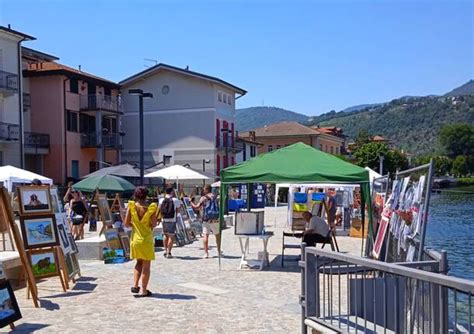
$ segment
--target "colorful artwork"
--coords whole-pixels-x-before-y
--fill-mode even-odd
[[[43,250],[41,251],[29,252],[30,257],[30,261],[32,268],[33,275],[38,278],[43,277],[47,277],[54,276],[59,274],[59,270],[57,262],[56,255],[55,251],[51,250]]]
[[[113,220],[111,211],[109,206],[108,201],[105,195],[98,195],[98,198],[97,203],[101,216],[102,221],[104,225],[109,225],[113,224]]]
[[[122,263],[126,262],[124,251],[121,249],[116,249],[104,248],[103,251],[104,264],[113,264]]]
[[[20,221],[24,244],[26,249],[36,248],[40,247],[53,246],[59,245],[59,241],[57,237],[57,227],[55,217],[54,215],[48,215],[46,216],[41,216],[21,217]]]
[[[78,249],[74,239],[71,233],[69,233],[67,234],[68,238],[71,248],[71,253],[74,254],[78,253]]]
[[[49,186],[23,186],[18,188],[18,196],[20,204],[20,213],[24,215],[29,214],[48,213],[52,213],[52,208],[50,191]]]
[[[122,249],[121,243],[119,237],[119,232],[117,228],[114,228],[110,229],[106,229],[104,233],[107,244],[109,248],[114,250],[118,249]]]
[[[69,240],[65,226],[63,223],[61,223],[57,225],[58,229],[58,234],[59,234],[61,246],[65,255],[71,252],[71,244]]]
[[[128,259],[130,256],[130,240],[127,234],[125,233],[120,233],[120,239],[124,252],[125,255]]]
[[[20,311],[13,291],[9,282],[10,281],[4,281],[0,282],[0,327],[3,327],[14,322],[22,318],[21,312]]]

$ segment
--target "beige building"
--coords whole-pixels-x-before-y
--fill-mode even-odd
[[[332,154],[339,154],[344,151],[345,138],[326,133],[315,128],[311,128],[300,124],[296,122],[281,122],[239,134],[240,136],[262,144],[262,145],[257,148],[259,154],[272,151],[280,148],[286,146],[300,142],[304,143],[325,152]]]

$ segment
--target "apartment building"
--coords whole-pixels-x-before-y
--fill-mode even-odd
[[[281,122],[239,134],[241,137],[250,139],[263,145],[258,146],[258,154],[268,152],[296,143],[301,142],[314,147],[322,151],[332,154],[339,154],[344,151],[345,138],[337,136],[321,131],[316,128],[311,128],[295,122]]]
[[[21,76],[21,43],[25,41],[30,41],[35,39],[34,37],[14,30],[7,27],[0,26],[0,165],[13,165],[19,167],[24,166],[23,155],[23,131],[22,127],[23,123],[23,117],[22,113],[23,105],[22,95],[23,91]]]
[[[192,71],[187,68],[180,68],[165,64],[158,64],[120,82],[123,107],[123,130],[126,134],[123,139],[122,159],[134,163],[139,161],[139,129],[138,97],[129,93],[129,89],[140,89],[145,92],[153,94],[153,98],[144,99],[145,167],[155,165],[163,161],[165,156],[174,164],[188,165],[197,170],[206,169],[206,172],[212,172],[219,175],[222,168],[235,164],[235,156],[239,149],[237,142],[237,133],[235,127],[235,105],[238,98],[246,94],[246,91],[221,79]],[[203,161],[208,162],[206,167]]]
[[[120,159],[120,116],[121,110],[118,84],[77,69],[69,67],[53,61],[38,63],[30,63],[23,74],[28,82],[30,104],[27,125],[29,131],[40,134],[45,134],[49,136],[49,152],[41,157],[42,173],[53,179],[57,183],[64,183],[71,179],[75,180],[101,167],[118,163]],[[39,165],[37,156],[29,162],[33,165]]]

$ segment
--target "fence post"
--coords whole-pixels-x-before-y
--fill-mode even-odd
[[[317,257],[314,253],[308,252],[308,248],[306,249],[305,264],[305,317],[319,317],[319,275],[317,265]]]
[[[300,263],[301,273],[301,293],[300,297],[301,313],[301,332],[302,334],[306,334],[307,333],[307,329],[305,323],[305,304],[306,300],[305,283],[305,253],[306,243],[302,242],[304,243],[301,243],[301,259]]]
[[[440,318],[440,333],[448,333],[448,319],[449,313],[448,306],[448,288],[440,286],[439,298]],[[444,249],[440,251],[441,257],[439,263],[439,270],[441,274],[446,274],[448,270],[448,264],[447,253]]]

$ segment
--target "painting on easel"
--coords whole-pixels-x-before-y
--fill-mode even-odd
[[[13,322],[18,320],[22,318],[22,316],[18,305],[12,288],[8,280],[0,281],[0,328],[13,323]]]
[[[55,276],[59,276],[59,271],[58,260],[56,252],[52,249],[45,250],[33,250],[29,252],[30,260],[32,268],[33,274],[36,278],[42,278]]]

